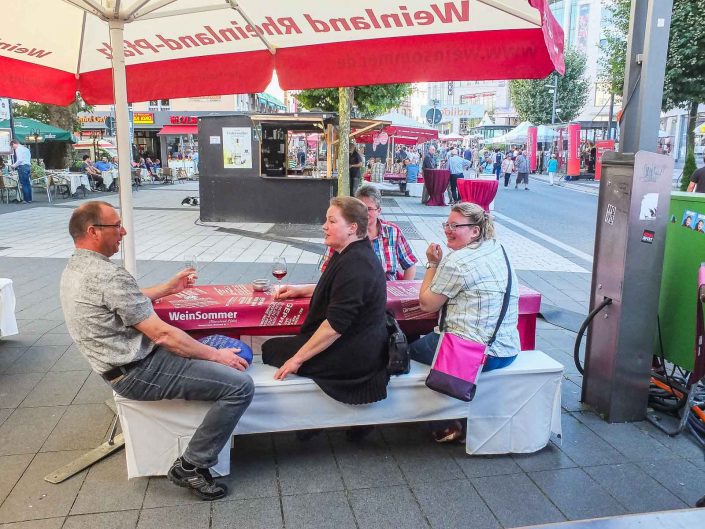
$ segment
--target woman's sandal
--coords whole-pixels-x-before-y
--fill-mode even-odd
[[[432,432],[434,440],[438,443],[447,443],[456,442],[461,443],[465,442],[465,433],[461,423],[456,421],[450,426],[444,429]]]

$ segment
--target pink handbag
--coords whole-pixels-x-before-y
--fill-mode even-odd
[[[444,330],[447,307],[447,303],[443,306],[440,325],[441,332],[432,367],[426,380],[426,385],[431,389],[466,402],[471,401],[475,395],[477,378],[487,359],[486,350],[494,343],[498,331],[507,311],[510,297],[512,282],[511,269],[506,252],[502,246],[508,273],[508,279],[507,288],[504,295],[502,308],[493,334],[487,344],[466,339]]]

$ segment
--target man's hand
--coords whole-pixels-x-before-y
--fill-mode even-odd
[[[296,374],[301,366],[303,362],[299,360],[294,356],[282,365],[277,371],[274,376],[274,380],[284,380],[285,377],[290,374]]]
[[[166,283],[167,289],[172,295],[180,292],[187,288],[194,286],[195,282],[198,277],[196,270],[191,267],[180,271]]]
[[[248,362],[236,354],[241,350],[237,348],[225,348],[217,350],[218,354],[215,360],[216,362],[236,369],[240,371],[245,371],[248,366]]]

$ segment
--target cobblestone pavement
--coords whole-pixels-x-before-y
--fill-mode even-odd
[[[0,205],[0,276],[14,279],[20,334],[0,341],[0,528],[126,528],[173,527],[304,528],[347,527],[499,528],[627,513],[686,508],[705,493],[705,462],[702,451],[686,436],[670,438],[647,423],[607,424],[579,402],[581,379],[572,361],[575,332],[539,321],[536,346],[566,365],[563,392],[563,441],[531,455],[469,457],[461,445],[434,445],[421,425],[378,427],[370,438],[357,446],[346,442],[343,432],[333,431],[302,444],[291,434],[239,436],[232,452],[233,474],[227,479],[231,495],[209,505],[158,477],[127,480],[124,455],[121,451],[61,484],[48,484],[42,477],[105,440],[113,413],[103,402],[112,395],[107,385],[91,372],[66,331],[58,299],[58,279],[72,248],[65,228],[72,209],[81,201],[60,201],[55,206],[39,203],[30,206]],[[199,223],[197,210],[179,204],[184,196],[198,192],[196,183],[146,187],[135,194],[138,279],[144,285],[157,282],[179,270],[184,253],[198,253],[201,283],[235,283],[268,276],[273,256],[287,256],[291,282],[316,281],[321,244],[315,227],[233,223]],[[498,236],[511,254],[522,282],[542,292],[544,304],[578,315],[587,313],[591,263],[590,240],[564,238],[561,225],[554,228],[532,221],[520,200],[533,201],[538,209],[542,200],[558,208],[560,196],[577,192],[536,184],[529,199],[500,194],[497,201]],[[414,197],[385,200],[383,215],[402,224],[420,257],[429,241],[443,241],[440,224],[449,209],[422,207]],[[100,197],[116,203],[115,194]]]

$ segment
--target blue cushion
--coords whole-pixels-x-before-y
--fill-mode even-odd
[[[253,356],[252,349],[245,343],[238,339],[221,335],[210,335],[198,340],[200,342],[215,348],[217,349],[230,348],[236,348],[240,349],[238,356],[246,360],[248,364],[252,364]]]

